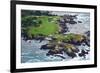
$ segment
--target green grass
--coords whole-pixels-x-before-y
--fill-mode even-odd
[[[52,35],[58,32],[59,28],[59,26],[56,21],[55,19],[54,21],[54,17],[56,19],[60,18],[56,16],[39,16],[41,17],[39,18],[42,22],[42,25],[41,23],[39,27],[35,27],[33,26],[29,27],[28,34],[31,35],[35,35],[42,34],[46,36],[51,35]],[[48,19],[51,17],[52,17],[52,21],[48,21]]]
[[[69,33],[71,34],[62,35],[64,34],[56,34],[52,35],[58,40],[56,41],[62,41],[63,40],[67,42],[72,41],[72,39],[76,41],[80,41],[84,39],[83,35],[79,34]]]
[[[34,26],[35,25],[26,27],[23,29],[26,29],[26,31],[23,31],[27,33],[28,37],[32,37],[32,35],[36,36],[40,34],[45,35],[43,36],[47,36],[51,35],[57,39],[57,41],[63,41],[63,40],[67,42],[67,41],[71,41],[73,39],[76,41],[82,41],[80,40],[84,39],[82,35],[70,33],[71,34],[65,34],[67,35],[60,34],[58,33],[59,29],[59,23],[58,25],[57,20],[61,17],[59,16],[30,16],[33,17],[37,17],[37,22],[39,20],[43,23],[39,24],[39,26],[38,27]]]

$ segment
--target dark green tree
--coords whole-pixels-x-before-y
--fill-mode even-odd
[[[36,17],[28,16],[26,17],[22,17],[21,24],[22,27],[34,26],[38,26],[42,23],[41,20],[37,19]]]

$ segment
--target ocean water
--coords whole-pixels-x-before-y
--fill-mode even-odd
[[[31,40],[31,43],[27,42],[23,40],[22,39],[22,44],[21,57],[21,62],[24,63],[28,63],[41,62],[47,62],[58,61],[62,61],[75,60],[88,60],[90,58],[88,53],[86,56],[86,58],[80,57],[79,57],[77,53],[77,57],[73,58],[73,59],[66,54],[64,52],[63,55],[59,54],[62,56],[66,58],[67,59],[62,59],[61,57],[53,56],[46,56],[46,53],[50,50],[40,50],[40,47],[45,44],[49,42],[47,41],[43,41],[40,43],[39,41]],[[89,49],[89,47],[87,46],[79,46],[77,47],[81,50],[80,51],[83,49]]]
[[[68,33],[73,33],[80,34],[84,34],[84,32],[90,31],[90,14],[88,13],[79,13],[75,15],[78,15],[76,21],[75,19],[76,22],[81,21],[83,23],[72,24],[74,25],[68,24],[66,24],[69,29],[69,32],[65,32]],[[80,30],[81,30],[81,31],[80,32]]]
[[[90,56],[90,54],[87,54],[86,57],[87,58],[79,57],[77,53],[77,55],[78,56],[73,59],[64,53],[63,54],[62,56],[66,57],[66,59],[62,59],[61,57],[53,56],[46,56],[46,53],[50,50],[40,50],[41,45],[47,44],[49,42],[45,40],[40,43],[40,42],[35,40],[24,41],[22,38],[21,41],[21,63],[27,63],[42,62],[48,62],[57,61],[61,61],[76,60],[89,60]],[[80,23],[72,25],[68,25],[68,26],[70,30],[70,31],[66,33],[82,33],[83,34],[85,32],[90,30],[90,14],[88,13],[75,13],[78,15],[78,19],[76,19],[83,22],[81,23]],[[83,45],[77,47],[81,50],[80,51],[83,49],[91,49],[87,46],[81,46]],[[32,42],[30,43],[29,41],[30,41]]]
[[[22,47],[21,54],[21,61],[22,63],[26,63],[27,61],[27,63],[40,62],[47,62],[51,61],[49,62],[54,61],[62,61],[63,59],[59,57],[50,56],[46,56],[46,53],[50,50],[40,50],[40,47],[45,44],[49,42],[47,41],[43,41],[40,43],[39,41],[31,40],[31,43],[27,42],[23,40],[22,41],[22,45],[21,49]],[[69,58],[70,58],[70,57],[69,56]]]

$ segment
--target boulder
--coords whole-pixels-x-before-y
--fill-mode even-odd
[[[47,45],[42,45],[40,49],[48,49]]]
[[[74,52],[66,52],[67,55],[73,58],[77,56],[76,55]]]
[[[86,45],[90,47],[90,37],[85,37],[84,42]]]
[[[47,49],[51,49],[55,48],[55,45],[45,44],[47,45],[42,45],[40,49],[46,50]]]
[[[71,51],[76,53],[79,52],[79,49],[74,46],[75,45],[70,44],[66,44],[65,46],[65,50],[69,51],[70,53]]]
[[[71,21],[73,20],[69,21],[69,24],[77,24],[77,22],[75,21]]]
[[[66,44],[64,50],[65,53],[69,56],[73,58],[77,56],[76,55],[75,53],[77,53],[79,51],[74,45],[70,44]]]
[[[88,32],[85,32],[86,36],[90,37],[90,31],[86,31]]]
[[[50,55],[59,54],[63,54],[62,50],[56,49],[50,49],[46,55],[49,56]]]
[[[78,21],[78,23],[82,23],[82,21]]]
[[[71,39],[70,43],[76,45],[80,45],[84,42],[85,38],[83,35],[78,34],[74,34],[70,39]]]

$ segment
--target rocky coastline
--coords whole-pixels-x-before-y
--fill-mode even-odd
[[[78,46],[86,46],[90,47],[90,37],[89,39],[90,35],[90,31],[84,32],[84,34],[78,34],[72,33],[64,34],[71,31],[70,30],[67,25],[77,25],[78,23],[82,23],[82,21],[74,21],[74,19],[77,19],[77,15],[64,15],[63,17],[58,20],[57,20],[59,24],[59,36],[58,34],[54,36],[53,35],[45,36],[43,34],[39,34],[35,36],[36,35],[31,35],[31,37],[30,37],[26,34],[24,32],[21,34],[23,38],[24,41],[25,39],[26,43],[29,39],[30,40],[29,43],[31,43],[31,40],[36,40],[40,42],[40,43],[45,40],[47,40],[49,43],[46,44],[41,46],[40,49],[43,50],[49,50],[47,54],[46,55],[46,56],[50,56],[50,55],[54,56],[58,56],[62,58],[62,59],[66,59],[66,57],[62,56],[63,53],[67,53],[65,54],[72,58],[78,57],[77,56],[77,55],[84,58],[86,57],[86,53],[87,55],[90,51],[90,49],[87,50],[78,48]]]

